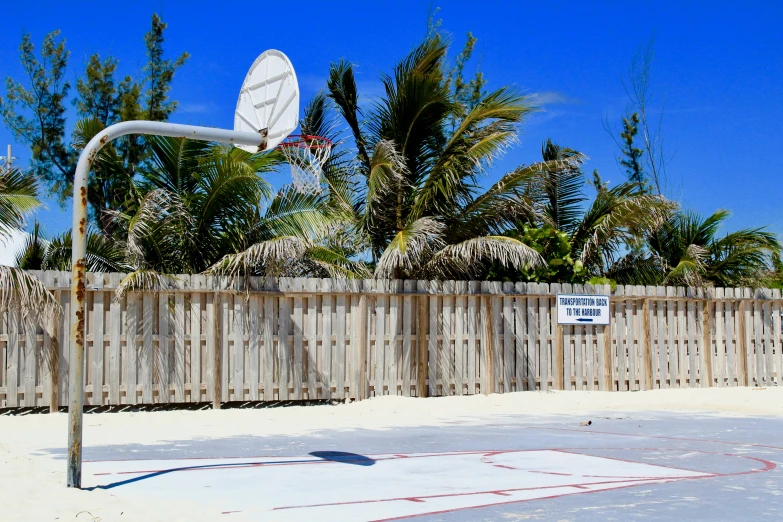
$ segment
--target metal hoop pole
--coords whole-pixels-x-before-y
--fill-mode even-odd
[[[72,269],[73,273],[71,291],[71,348],[69,366],[68,454],[67,459],[67,487],[81,488],[82,445],[84,388],[85,300],[86,270],[87,182],[90,169],[100,149],[110,141],[119,137],[132,134],[155,135],[250,146],[257,146],[259,152],[267,149],[267,129],[255,133],[150,121],[130,121],[119,123],[106,128],[91,139],[80,155],[75,172],[74,187],[72,242]],[[97,386],[98,394],[102,388]]]

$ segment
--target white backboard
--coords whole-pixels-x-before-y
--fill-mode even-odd
[[[557,324],[568,325],[608,325],[610,320],[609,307],[610,298],[608,295],[580,294],[557,294]]]
[[[268,128],[267,149],[274,148],[297,127],[299,115],[299,90],[296,75],[291,63],[284,53],[276,50],[267,50],[256,59],[246,76],[241,89],[235,112],[234,131],[258,132]],[[239,145],[239,147],[252,152],[257,152],[256,147]]]

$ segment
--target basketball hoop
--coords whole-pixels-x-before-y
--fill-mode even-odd
[[[294,186],[301,192],[316,194],[321,191],[321,175],[323,166],[330,156],[332,143],[328,138],[312,135],[290,135],[279,144],[278,148],[285,157],[290,167]]]

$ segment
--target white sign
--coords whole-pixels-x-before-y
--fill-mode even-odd
[[[557,323],[568,325],[586,325],[591,324],[604,325],[608,325],[610,316],[609,307],[609,295],[604,295],[559,294],[557,294]]]

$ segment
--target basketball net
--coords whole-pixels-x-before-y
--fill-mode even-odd
[[[285,157],[290,167],[294,186],[301,192],[311,194],[321,193],[321,181],[322,167],[329,158],[331,153],[332,143],[329,139],[323,137],[310,135],[290,135],[277,147]]]

